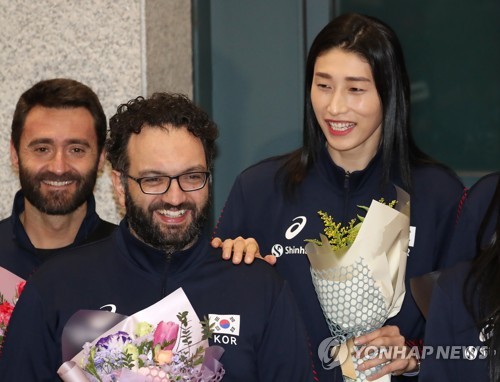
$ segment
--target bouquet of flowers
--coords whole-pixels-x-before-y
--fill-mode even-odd
[[[207,339],[211,337],[212,331],[208,319],[199,321],[181,288],[156,304],[123,320],[93,341],[85,343],[81,352],[70,361],[63,364],[58,372],[61,378],[66,382],[109,382],[113,381],[128,382],[137,382],[156,381],[160,382],[179,381],[220,381],[224,374],[224,369],[218,361],[224,350],[219,346],[208,346]],[[174,319],[163,311],[174,300],[178,300],[177,309],[185,305],[183,310],[176,313]],[[91,321],[103,313],[89,315],[87,310],[85,317]],[[159,317],[167,317],[168,321],[164,320],[157,321]],[[65,332],[62,336],[72,335]],[[110,315],[114,313],[105,312]]]
[[[23,279],[19,277],[2,267],[0,267],[0,348],[1,348],[8,324],[16,303],[26,283]]]
[[[363,207],[368,211],[365,217],[358,216],[359,222],[351,221],[348,227],[343,227],[325,213],[320,213],[325,225],[325,235],[320,234],[320,240],[310,240],[305,249],[311,264],[311,273],[316,292],[332,335],[339,345],[347,348],[344,354],[354,354],[353,338],[382,327],[387,319],[396,315],[400,310],[405,294],[404,279],[409,239],[409,195],[397,187],[398,200],[387,205],[373,200],[369,208]],[[364,361],[347,355],[347,359],[341,366],[345,380],[364,380],[374,371],[359,372],[355,370],[355,365]],[[390,380],[390,376],[386,376],[378,380]]]

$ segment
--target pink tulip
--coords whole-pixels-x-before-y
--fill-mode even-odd
[[[172,322],[167,322],[161,321],[158,325],[154,333],[153,342],[155,346],[159,344],[163,350],[171,350],[174,348],[177,338],[179,329],[179,325]]]

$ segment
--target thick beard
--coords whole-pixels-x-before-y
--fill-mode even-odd
[[[209,197],[201,208],[197,209],[193,203],[186,203],[176,206],[161,202],[152,203],[146,211],[135,204],[126,186],[125,194],[126,212],[129,226],[134,232],[140,240],[157,249],[164,251],[168,256],[175,252],[185,249],[194,244],[203,228],[207,220],[209,212]],[[160,209],[186,209],[191,211],[192,221],[187,228],[180,228],[164,227],[160,224],[155,222],[153,218],[154,211]]]
[[[19,175],[21,187],[25,198],[36,208],[41,212],[50,215],[63,215],[70,214],[85,203],[92,194],[96,182],[98,170],[98,161],[95,165],[88,173],[82,175],[74,171],[69,171],[63,174],[58,175],[48,171],[41,172],[36,174],[32,173],[20,163],[19,166]],[[74,181],[77,187],[73,194],[67,190],[54,190],[44,193],[41,191],[41,184],[43,180],[58,181]]]

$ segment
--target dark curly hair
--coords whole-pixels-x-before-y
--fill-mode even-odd
[[[107,124],[106,117],[101,104],[95,92],[87,86],[75,80],[64,78],[56,78],[38,82],[22,94],[16,105],[12,122],[11,137],[14,147],[18,152],[23,128],[28,114],[34,107],[39,106],[50,108],[58,108],[62,109],[82,107],[88,110],[93,117],[99,152],[101,152],[105,145]]]
[[[211,170],[215,153],[215,141],[218,135],[218,130],[216,125],[203,110],[198,107],[185,95],[172,93],[154,93],[150,98],[138,97],[125,104],[121,104],[117,109],[117,113],[109,119],[110,133],[106,143],[107,157],[114,169],[123,173],[129,172],[129,160],[127,154],[127,147],[131,134],[139,134],[144,126],[161,127],[171,126],[175,128],[185,128],[196,137],[200,139],[203,145],[208,169]]]

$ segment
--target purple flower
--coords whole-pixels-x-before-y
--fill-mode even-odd
[[[102,348],[106,349],[119,347],[123,347],[124,344],[129,343],[132,341],[128,333],[121,331],[120,331],[116,333],[102,338],[96,343],[96,348]]]
[[[178,335],[179,325],[172,322],[167,322],[161,321],[158,325],[154,333],[153,342],[154,346],[159,344],[163,350],[171,350],[174,348],[176,340]]]

